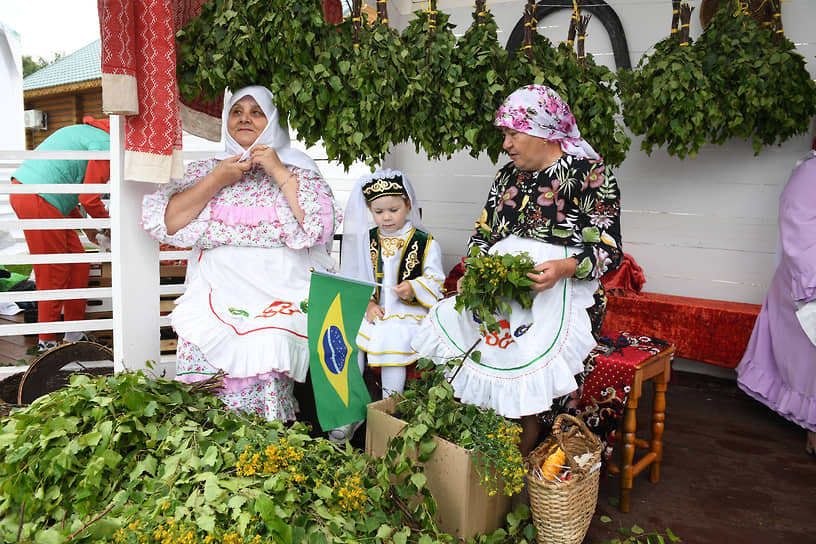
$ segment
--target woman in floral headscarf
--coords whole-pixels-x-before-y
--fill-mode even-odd
[[[536,295],[531,309],[525,310],[516,304],[497,335],[481,332],[470,315],[457,316],[450,298],[432,308],[414,347],[422,356],[438,358],[462,357],[480,336],[480,361],[466,360],[451,382],[463,402],[495,409],[498,414],[520,420],[523,428],[521,450],[525,455],[537,444],[541,430],[574,397],[583,380],[584,360],[597,343],[606,300],[598,278],[619,265],[622,255],[619,216],[619,190],[614,175],[590,145],[582,139],[568,105],[551,88],[531,84],[512,93],[498,110],[494,123],[504,134],[504,148],[512,160],[498,171],[469,244],[483,254],[528,252],[537,264],[530,276]]]

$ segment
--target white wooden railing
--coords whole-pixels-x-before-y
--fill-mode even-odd
[[[11,232],[23,229],[111,229],[111,252],[90,252],[83,254],[59,254],[39,255],[21,254],[0,256],[0,264],[41,264],[46,263],[111,262],[111,287],[92,287],[85,289],[72,289],[0,293],[0,302],[78,299],[102,299],[110,304],[112,318],[46,323],[16,323],[0,325],[0,336],[76,331],[113,330],[114,370],[145,369],[150,361],[155,374],[167,373],[172,375],[175,356],[161,357],[159,343],[159,327],[167,324],[167,318],[160,317],[159,300],[161,294],[181,294],[184,285],[159,286],[159,247],[140,226],[141,199],[143,195],[155,190],[155,185],[123,180],[124,152],[123,124],[121,116],[111,116],[111,152],[35,151],[0,151],[0,161],[11,163],[28,159],[110,159],[111,181],[104,185],[22,185],[0,184],[0,193],[8,194],[33,193],[109,193],[110,219],[10,220],[0,221],[0,228]],[[163,252],[162,259],[186,258],[187,251]]]
[[[103,301],[103,309],[111,308],[111,319],[90,319],[49,323],[22,323],[0,324],[0,337],[56,332],[113,330],[114,371],[144,369],[156,375],[175,376],[175,352],[161,356],[160,328],[169,326],[169,317],[160,315],[160,297],[182,295],[184,284],[160,285],[159,260],[181,260],[189,258],[189,251],[159,251],[158,244],[147,235],[140,225],[142,196],[156,190],[156,185],[124,179],[124,137],[122,117],[110,116],[111,136],[110,152],[66,151],[0,151],[0,166],[15,168],[25,159],[52,159],[110,160],[111,178],[109,184],[80,185],[70,184],[16,185],[0,183],[0,195],[40,193],[109,193],[109,219],[20,220],[16,218],[0,219],[0,229],[20,233],[24,229],[86,228],[111,229],[111,252],[72,254],[31,255],[26,252],[12,255],[0,255],[0,265],[85,262],[96,263],[111,262],[111,287],[36,291],[19,291],[0,293],[0,302],[18,302],[83,298]],[[344,209],[348,193],[357,177],[370,169],[356,162],[347,172],[340,164],[328,160],[321,145],[306,150],[294,138],[291,145],[304,151],[316,160],[340,204]],[[212,157],[212,151],[184,151],[184,161]],[[339,257],[336,244],[334,257]]]

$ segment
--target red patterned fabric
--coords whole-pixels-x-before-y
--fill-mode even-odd
[[[608,294],[607,311],[603,326],[612,330],[635,330],[647,335],[668,339],[677,346],[676,356],[730,368],[736,368],[746,348],[761,305],[695,298],[644,292],[638,295],[631,294],[623,295]]]
[[[606,290],[611,292],[632,293],[640,293],[643,286],[646,280],[642,268],[635,261],[631,255],[624,253],[623,258],[619,267],[604,274],[601,279],[602,284]]]
[[[628,394],[631,388],[636,366],[648,358],[668,348],[671,344],[657,338],[623,332],[610,333],[604,332],[602,341],[608,340],[608,344],[600,344],[593,350],[588,358],[586,366],[588,374],[582,386],[578,410],[591,430],[602,438],[606,446],[604,457],[607,462],[614,448],[616,431],[622,418]]]
[[[102,44],[103,110],[109,113],[127,115],[125,122],[125,179],[162,183],[181,176],[182,168],[180,152],[182,131],[179,110],[179,100],[176,71],[175,32],[199,12],[204,0],[98,0],[98,6]],[[106,86],[113,90],[106,94]]]
[[[135,34],[135,20],[133,12],[134,4],[131,0],[98,0],[98,8],[102,43],[101,66],[103,73],[121,75],[136,78],[136,55],[134,38]]]
[[[322,0],[323,14],[327,22],[335,24],[341,23],[343,19],[343,9],[340,0]]]
[[[457,283],[460,278],[463,277],[465,270],[465,265],[461,262],[455,265],[450,271],[444,282],[443,289],[446,294],[450,293],[452,294],[456,293],[457,289]]]
[[[166,266],[187,266],[187,259],[176,259],[174,260],[161,260],[159,265]],[[160,251],[186,251],[192,248],[183,248],[164,243],[160,243],[159,246]]]

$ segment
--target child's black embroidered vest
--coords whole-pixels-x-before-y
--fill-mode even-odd
[[[422,276],[429,243],[432,239],[431,235],[413,228],[407,242],[401,248],[401,253],[396,281],[396,284]],[[378,228],[374,227],[369,231],[370,243],[370,255],[375,274],[375,281],[383,284],[383,269],[382,250]],[[375,288],[373,297],[374,301],[380,303],[380,286]],[[403,302],[410,305],[420,305],[414,298],[413,300]]]

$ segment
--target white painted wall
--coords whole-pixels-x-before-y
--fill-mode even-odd
[[[0,118],[4,127],[0,131],[0,149],[9,150],[25,149],[25,134],[23,126],[22,56],[21,42],[19,34],[0,21],[0,82]]]
[[[808,151],[814,134],[794,138],[779,147],[766,148],[755,158],[749,142],[731,141],[722,146],[706,146],[695,159],[677,160],[658,148],[650,157],[640,150],[640,138],[634,138],[628,155],[616,172],[622,193],[622,221],[624,248],[642,266],[647,280],[644,291],[761,304],[774,269],[777,233],[777,199],[795,162]],[[392,151],[385,166],[405,171],[415,187],[422,206],[425,226],[441,243],[447,270],[460,259],[497,167],[486,156],[475,160],[463,152],[448,161],[431,161],[415,153],[412,145],[401,145]],[[668,35],[671,23],[671,3],[667,0],[607,0],[621,19],[627,38],[633,67],[654,44]],[[807,61],[810,74],[816,74],[816,0],[782,0],[784,31]],[[495,0],[489,5],[500,26],[499,41],[505,45],[515,24],[522,16],[524,1]],[[596,60],[614,69],[610,40],[599,20],[589,23],[586,47]],[[471,22],[472,0],[441,0],[437,8],[450,14],[457,34],[463,33]],[[539,31],[554,42],[565,41],[570,14],[566,9],[538,22]],[[391,23],[402,30],[423,5],[409,0],[398,0],[388,7]],[[693,0],[691,34],[694,39],[702,33],[699,17],[700,0]],[[500,165],[508,159],[502,155]]]
[[[0,119],[2,124],[0,130],[0,150],[25,150],[25,132],[23,120],[22,63],[21,43],[20,36],[0,20]],[[22,237],[22,231],[14,231],[0,230],[0,254],[18,251],[25,246]],[[0,221],[9,220],[16,217],[9,203],[8,195],[0,193]],[[16,168],[18,164],[0,161],[0,183],[9,183],[11,174]]]

